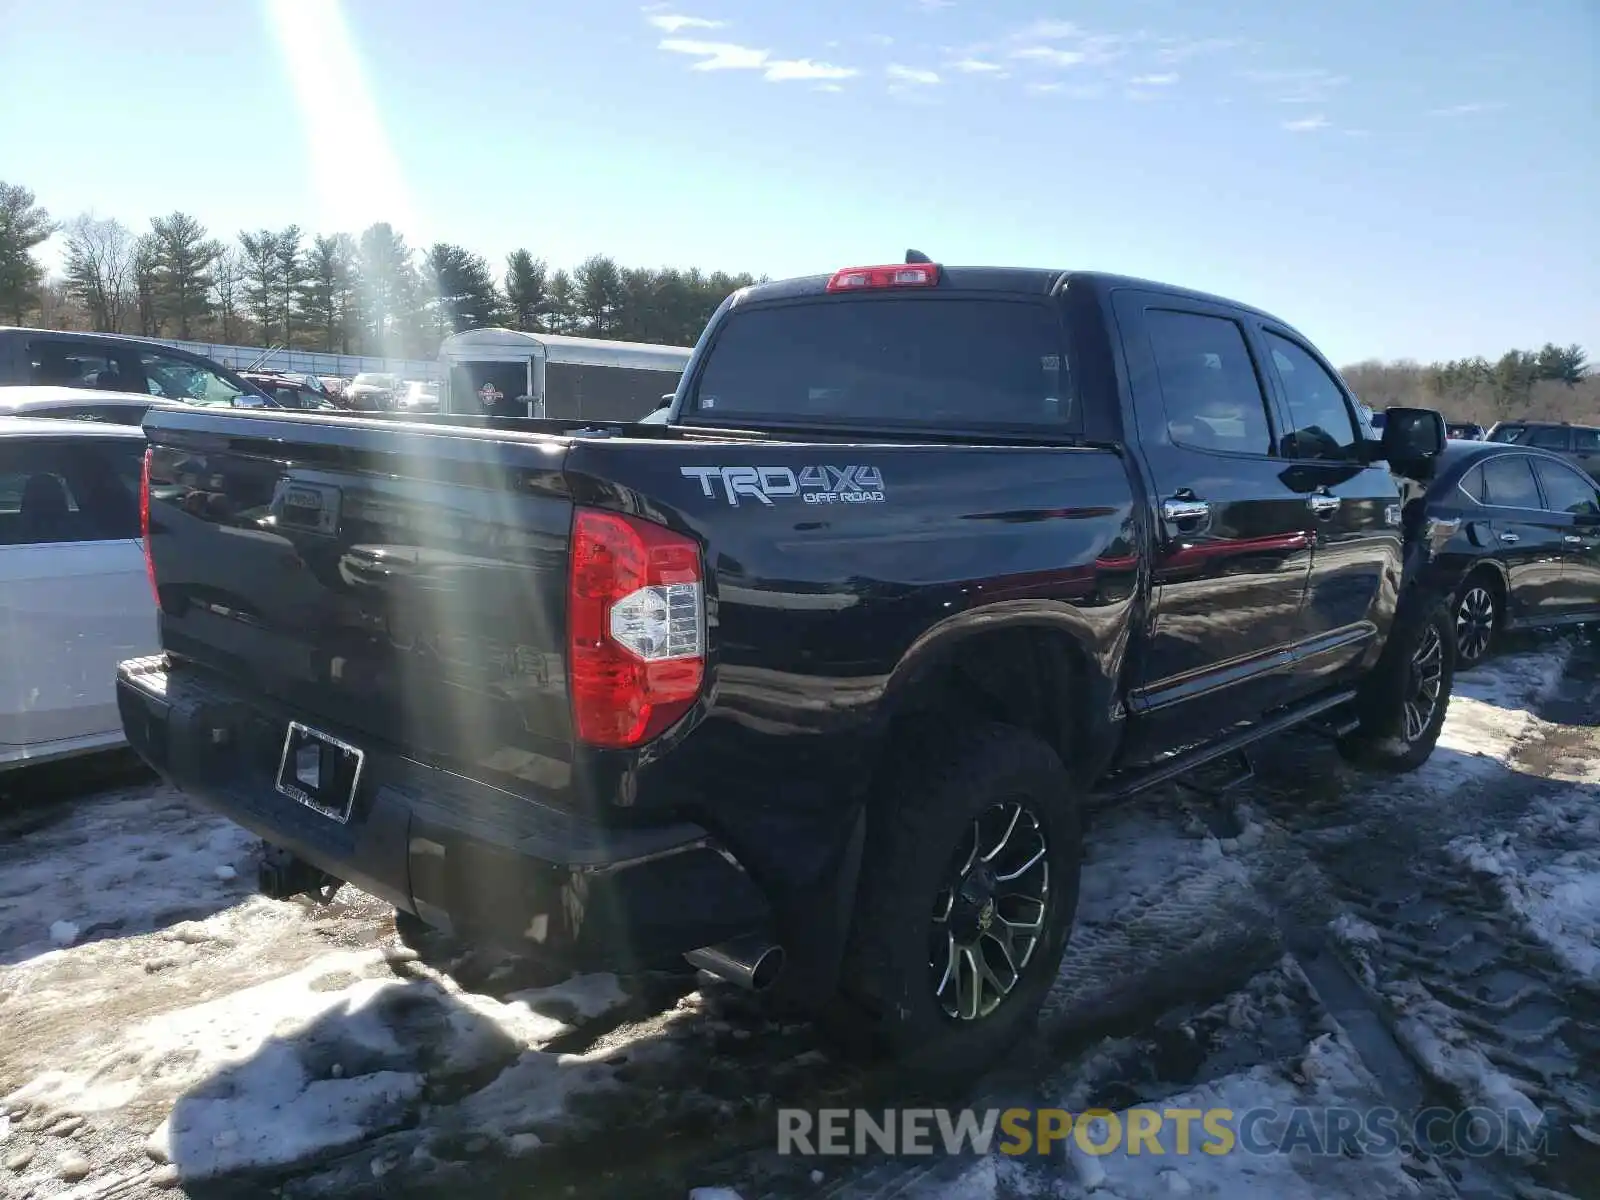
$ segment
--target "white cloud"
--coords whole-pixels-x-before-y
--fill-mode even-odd
[[[1087,54],[1074,50],[1064,50],[1045,45],[1031,45],[1012,51],[1012,57],[1021,60],[1041,62],[1049,65],[1063,67],[1079,65],[1087,61]]]
[[[956,0],[914,0],[914,7],[926,12],[932,12],[953,7]]]
[[[690,68],[697,71],[735,70],[760,71],[765,81],[777,83],[799,81],[834,81],[851,78],[859,74],[858,69],[805,58],[795,59],[774,59],[769,50],[732,43],[676,38],[667,38],[658,43],[661,50],[698,59]]]
[[[782,82],[798,80],[837,80],[851,78],[859,73],[856,69],[805,59],[772,61],[767,64],[762,77],[769,82]]]
[[[1157,53],[1158,58],[1165,63],[1177,63],[1196,57],[1217,54],[1243,45],[1240,39],[1219,37],[1211,37],[1191,40],[1177,39],[1162,39],[1161,46]]]
[[[1048,19],[1035,22],[1017,33],[1016,38],[1021,41],[1035,40],[1046,41],[1077,37],[1083,34],[1083,29],[1072,22]]]
[[[1149,74],[1132,77],[1128,82],[1135,87],[1161,87],[1168,86],[1178,83],[1180,76],[1176,73],[1162,73],[1158,74]]]
[[[948,64],[951,69],[961,73],[972,74],[982,74],[1003,73],[1004,68],[1000,64],[985,60],[973,58],[964,58]]]
[[[1306,118],[1282,122],[1282,128],[1291,132],[1315,132],[1329,127],[1330,123],[1325,116],[1318,114]]]
[[[1057,81],[1036,81],[1024,84],[1024,89],[1029,95],[1058,97],[1075,100],[1095,100],[1104,96],[1106,90],[1102,84],[1075,84],[1071,85]]]
[[[925,85],[934,85],[941,82],[939,74],[931,70],[908,67],[898,64],[890,64],[886,71],[889,78],[898,84]]]
[[[668,38],[660,42],[659,48],[665,51],[700,58],[690,69],[702,71],[723,70],[752,70],[765,68],[770,57],[770,52],[737,44],[686,39]]]
[[[842,93],[845,89],[836,83],[824,83],[819,85],[813,90],[826,93]]]
[[[1430,110],[1430,115],[1440,117],[1463,116],[1503,110],[1507,106],[1502,102],[1472,102]]]
[[[1349,77],[1320,68],[1304,69],[1257,70],[1245,72],[1244,77],[1254,82],[1268,86],[1277,91],[1276,102],[1290,104],[1320,104],[1326,102],[1333,91],[1349,82]]]
[[[724,21],[672,13],[654,13],[647,16],[648,23],[668,34],[674,34],[687,29],[697,29],[710,30],[724,27]]]

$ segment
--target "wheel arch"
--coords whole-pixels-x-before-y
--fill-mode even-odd
[[[889,767],[907,729],[932,721],[993,721],[1019,727],[1040,736],[1086,785],[1110,758],[1121,722],[1113,718],[1116,679],[1121,668],[1121,640],[1110,648],[1087,614],[1078,609],[1044,610],[1024,602],[1017,606],[995,605],[949,618],[923,633],[902,657],[886,685],[880,717],[879,770]]]

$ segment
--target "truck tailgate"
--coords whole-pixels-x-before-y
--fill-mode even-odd
[[[263,418],[183,412],[153,416],[145,427],[150,440],[151,554],[159,590],[163,646],[176,659],[211,668],[335,733],[381,742],[442,765],[561,788],[572,757],[563,639],[568,542],[572,507],[561,472],[567,442],[557,437],[294,416]]]

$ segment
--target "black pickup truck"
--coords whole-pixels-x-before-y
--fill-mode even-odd
[[[1209,295],[1091,272],[941,267],[913,254],[907,263],[757,285],[728,298],[705,329],[663,425],[454,416],[380,424],[314,412],[266,415],[157,410],[149,416],[145,520],[164,654],[122,664],[117,692],[129,741],[158,772],[275,846],[264,881],[280,893],[349,881],[397,906],[399,919],[592,967],[679,960],[827,1013],[908,1064],[958,1072],[989,1062],[1034,1016],[1060,966],[1076,906],[1085,810],[1237,755],[1258,738],[1313,723],[1362,764],[1407,771],[1430,755],[1449,703],[1455,641],[1441,600],[1414,586],[1430,544],[1404,479],[1424,477],[1445,442],[1439,414],[1391,408],[1381,443],[1365,435],[1350,391],[1302,335],[1266,313]]]

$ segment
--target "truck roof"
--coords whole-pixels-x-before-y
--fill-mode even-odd
[[[1074,288],[1083,287],[1102,294],[1119,287],[1131,287],[1225,305],[1257,314],[1290,328],[1289,324],[1272,314],[1233,299],[1151,280],[1099,271],[1076,271],[1061,269],[947,265],[940,263],[940,286],[963,290],[1049,294],[1070,283]],[[755,284],[741,290],[741,302],[758,302],[824,294],[832,274],[828,273]]]

